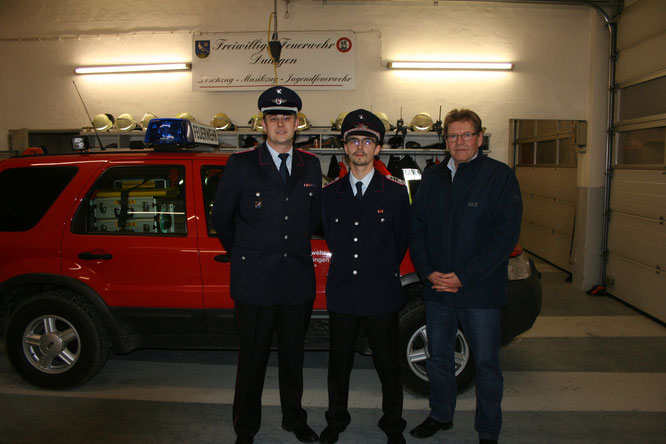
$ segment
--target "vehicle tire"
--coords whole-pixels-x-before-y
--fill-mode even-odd
[[[11,314],[7,326],[5,341],[7,355],[12,365],[23,379],[36,386],[52,389],[70,388],[84,383],[97,374],[107,360],[110,349],[110,341],[100,316],[88,302],[74,293],[66,290],[49,290],[24,302]]]
[[[428,356],[425,311],[425,306],[422,299],[417,299],[409,303],[400,313],[400,348],[401,356],[400,365],[404,390],[416,396],[428,396],[430,388],[426,371],[425,362]],[[457,334],[455,355],[456,375],[458,394],[464,393],[474,385],[475,368],[471,349],[462,331],[458,330]]]

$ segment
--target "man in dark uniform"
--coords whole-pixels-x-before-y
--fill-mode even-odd
[[[457,394],[454,357],[458,325],[464,331],[472,350],[476,371],[476,405],[475,428],[482,444],[497,443],[502,421],[501,407],[503,380],[499,359],[500,337],[500,309],[506,302],[507,264],[509,256],[519,238],[522,210],[521,194],[515,174],[507,165],[483,155],[479,150],[483,142],[483,129],[480,117],[474,111],[454,109],[447,114],[443,127],[449,154],[448,160],[425,170],[412,207],[413,227],[410,254],[416,270],[424,284],[424,295],[429,356],[425,363],[430,383],[430,415],[409,433],[424,439],[452,427]]]
[[[399,331],[398,312],[406,302],[400,281],[400,265],[408,247],[410,232],[410,213],[408,193],[403,183],[395,178],[383,176],[373,168],[374,157],[380,152],[385,129],[381,120],[369,111],[360,109],[348,113],[341,125],[345,151],[350,161],[350,173],[324,187],[322,199],[323,225],[327,242],[332,254],[326,289],[329,324],[330,349],[328,373],[329,406],[326,416],[328,425],[321,434],[320,443],[334,443],[352,420],[348,410],[349,379],[353,363],[357,335],[361,326],[367,335],[373,354],[373,361],[381,381],[383,400],[382,405],[383,415],[378,425],[387,435],[389,443],[404,443],[403,431],[407,423],[402,417],[403,396],[399,370]]]
[[[311,235],[320,222],[321,202],[321,168],[318,158],[310,153],[292,147],[298,123],[297,113],[301,108],[301,98],[289,88],[276,86],[265,91],[259,96],[258,105],[262,113],[266,141],[255,149],[230,156],[216,194],[213,213],[213,224],[223,245],[231,259],[230,289],[239,328],[240,344],[233,410],[233,421],[238,443],[251,443],[261,424],[261,398],[273,333],[277,331],[279,370],[279,383],[282,412],[282,428],[293,432],[301,442],[315,442],[319,437],[307,424],[307,412],[302,408],[304,343],[315,296],[315,277],[311,252]]]

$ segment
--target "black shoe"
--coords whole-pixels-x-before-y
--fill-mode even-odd
[[[497,444],[498,442],[498,440],[490,439],[480,439],[480,444]]]
[[[387,444],[406,444],[406,441],[402,433],[390,433],[388,434],[387,435],[388,439]]]
[[[328,425],[321,433],[319,438],[319,442],[323,444],[332,444],[337,442],[339,438],[339,432],[333,428]]]
[[[433,436],[437,431],[442,430],[448,430],[453,426],[453,422],[441,422],[428,417],[419,425],[410,431],[410,434],[418,438],[427,438]]]
[[[238,436],[235,442],[237,444],[252,444],[253,442],[253,437],[243,436]]]
[[[297,439],[302,442],[306,443],[310,443],[315,442],[319,439],[318,435],[306,424],[302,425],[303,426],[290,427],[283,425],[282,426],[283,429],[290,432],[293,432]]]

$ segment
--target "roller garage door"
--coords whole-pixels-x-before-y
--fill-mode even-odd
[[[566,271],[572,271],[571,252],[575,220],[576,192],[576,154],[571,141],[572,122],[563,120],[513,120],[514,145],[517,149],[516,162],[516,175],[520,184],[523,201],[523,215],[520,242],[525,249],[543,258]]]
[[[617,60],[617,77],[618,93],[616,99],[617,116],[615,116],[608,230],[608,250],[606,266],[606,281],[608,292],[662,321],[666,321],[666,166],[665,160],[666,128],[666,27],[664,3],[658,0],[628,0],[618,21]]]

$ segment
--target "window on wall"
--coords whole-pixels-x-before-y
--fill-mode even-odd
[[[514,137],[514,145],[516,152],[515,161],[517,166],[550,166],[573,167],[577,166],[576,146],[572,143],[574,126],[570,120],[542,120],[520,119],[511,121]]]
[[[614,166],[619,167],[633,168],[637,167],[650,168],[663,168],[666,163],[666,75],[640,82],[626,83],[620,86],[620,90],[617,96],[617,119],[615,123],[616,132],[614,147]]]

